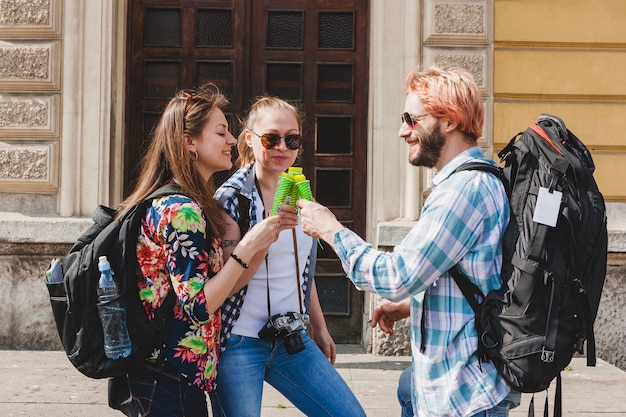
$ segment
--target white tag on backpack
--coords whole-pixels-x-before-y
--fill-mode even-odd
[[[554,191],[551,194],[547,188],[541,187],[539,191],[534,213],[533,218],[534,222],[543,224],[551,227],[555,227],[557,222],[562,196],[562,192]]]

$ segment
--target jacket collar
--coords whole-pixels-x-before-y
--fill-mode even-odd
[[[432,180],[430,187],[434,189],[445,180],[462,164],[471,160],[480,160],[484,162],[493,163],[488,160],[480,147],[475,146],[460,153],[447,163],[435,176]]]

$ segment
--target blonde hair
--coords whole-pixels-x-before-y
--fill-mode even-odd
[[[212,197],[215,191],[212,179],[205,181],[193,162],[191,154],[187,148],[184,133],[194,138],[200,136],[214,109],[222,110],[230,103],[214,84],[206,84],[195,90],[181,90],[169,101],[156,127],[149,147],[143,158],[141,171],[135,189],[121,204],[120,214],[147,197],[155,190],[173,178],[187,195],[200,203],[206,218],[208,232],[213,236],[221,236],[225,228],[220,209]]]
[[[426,111],[437,117],[448,117],[458,123],[458,128],[461,132],[475,140],[482,136],[484,116],[484,111],[481,94],[471,74],[463,68],[451,68],[446,70],[435,67],[431,67],[422,71],[415,70],[408,74],[405,84],[407,93],[416,93],[425,107]]]
[[[236,163],[236,167],[242,167],[255,160],[253,149],[246,143],[245,138],[246,130],[253,131],[259,119],[264,112],[275,110],[286,110],[292,112],[297,122],[299,131],[302,132],[303,116],[295,106],[280,98],[272,96],[263,96],[256,99],[250,108],[246,117],[242,121],[242,130],[238,138],[238,157]]]

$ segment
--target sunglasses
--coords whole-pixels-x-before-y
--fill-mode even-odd
[[[401,120],[409,126],[409,128],[413,129],[418,122],[419,122],[429,115],[430,113],[428,112],[413,116],[407,112],[404,112],[401,116]]]
[[[273,133],[266,133],[261,135],[251,130],[250,131],[254,134],[259,137],[264,148],[271,149],[275,147],[279,144],[281,139],[285,140],[286,147],[291,150],[296,150],[300,148],[302,141],[302,136],[299,134],[289,134],[283,137],[277,134]]]

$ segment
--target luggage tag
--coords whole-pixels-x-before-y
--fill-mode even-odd
[[[562,196],[562,192],[556,191],[550,193],[548,189],[542,186],[539,190],[538,196],[533,217],[534,222],[543,224],[551,227],[555,227],[557,222]]]

